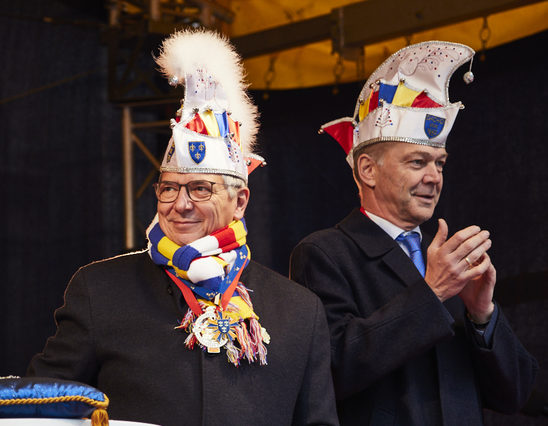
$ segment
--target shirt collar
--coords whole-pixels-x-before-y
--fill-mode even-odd
[[[376,224],[388,234],[391,238],[395,240],[401,233],[407,234],[411,232],[417,232],[419,235],[422,242],[422,234],[419,225],[410,231],[405,230],[400,228],[387,220],[372,213],[362,208],[362,212],[363,212]]]

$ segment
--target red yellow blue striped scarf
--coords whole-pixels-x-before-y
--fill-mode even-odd
[[[148,238],[150,242],[150,255],[156,264],[164,266],[183,281],[190,289],[200,297],[211,301],[219,294],[223,294],[232,280],[235,273],[225,273],[227,266],[233,263],[236,268],[232,267],[230,271],[235,271],[244,266],[249,257],[249,250],[246,244],[247,229],[243,220],[239,221],[234,221],[227,226],[195,241],[185,246],[180,246],[170,240],[163,232],[158,222],[148,231]]]
[[[210,327],[217,327],[217,323],[223,324],[217,328],[222,331],[216,336],[217,340],[227,343],[222,346],[226,349],[229,361],[238,366],[242,357],[251,362],[258,360],[261,365],[266,365],[266,348],[264,343],[269,343],[269,336],[265,329],[260,326],[247,290],[241,282],[237,283],[236,289],[227,306],[220,306],[219,299],[227,290],[232,282],[239,279],[239,275],[248,262],[250,256],[246,241],[247,229],[242,219],[184,246],[177,245],[165,235],[156,220],[150,225],[147,235],[150,243],[149,252],[153,261],[170,272],[170,276],[185,295],[182,286],[186,286],[197,295],[197,308],[193,309],[191,302],[186,314],[178,328],[186,330],[189,334],[184,344],[191,350],[196,343],[211,352],[218,352],[200,344],[200,340],[195,334],[193,328],[194,323],[206,309],[212,311],[215,306],[215,315],[211,314]],[[229,323],[230,328],[225,330]]]

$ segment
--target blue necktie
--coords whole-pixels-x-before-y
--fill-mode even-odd
[[[413,232],[405,235],[403,233],[399,235],[396,239],[396,241],[401,242],[408,250],[410,254],[411,259],[422,276],[424,277],[425,273],[425,266],[424,261],[421,250],[420,243],[420,236],[417,232]]]

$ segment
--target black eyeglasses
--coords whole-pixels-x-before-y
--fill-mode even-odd
[[[185,187],[188,197],[193,201],[197,202],[209,200],[214,192],[213,187],[214,185],[218,185],[226,187],[230,185],[214,182],[202,180],[198,180],[196,181],[191,181],[185,184],[180,184],[175,182],[163,181],[153,184],[158,201],[163,203],[167,203],[175,201],[179,195],[181,187]]]

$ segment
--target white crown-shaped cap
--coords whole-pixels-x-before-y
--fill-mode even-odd
[[[451,103],[449,99],[449,80],[456,69],[472,58],[475,52],[470,47],[461,44],[441,41],[431,41],[411,45],[400,50],[392,55],[372,73],[362,89],[355,107],[353,118],[347,117],[324,124],[321,129],[335,138],[341,145],[347,154],[347,160],[353,168],[353,152],[356,148],[381,142],[398,141],[438,147],[444,147],[458,112],[463,107],[461,102]]]
[[[226,38],[216,33],[204,30],[185,30],[173,34],[162,43],[160,56],[155,60],[172,85],[185,84],[185,93],[182,106],[177,112],[177,118],[171,120],[172,136],[164,156],[160,171],[187,173],[224,174],[240,178],[247,182],[248,174],[258,165],[263,163],[264,159],[252,153],[253,146],[258,128],[257,109],[252,103],[247,94],[243,67],[240,58],[233,47]]]

